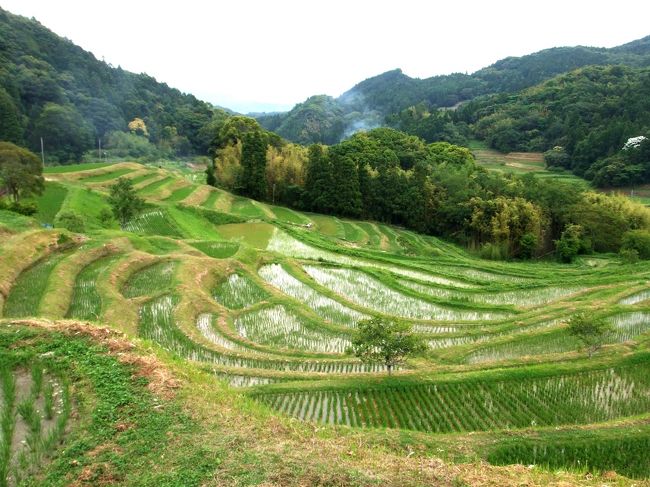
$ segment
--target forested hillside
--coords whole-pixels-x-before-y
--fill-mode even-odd
[[[630,138],[650,135],[650,69],[619,66],[592,66],[570,72],[513,95],[495,95],[481,98],[464,104],[455,114],[455,120],[471,125],[473,134],[487,141],[490,146],[501,151],[548,151],[546,158],[547,165],[569,169],[601,186],[618,186],[650,181],[650,145],[647,140],[639,139],[639,146],[623,148]]]
[[[552,48],[521,57],[508,57],[472,74],[457,73],[421,79],[411,78],[398,69],[364,80],[339,97],[328,101],[329,110],[323,110],[321,97],[313,97],[286,113],[257,116],[260,123],[267,128],[290,140],[298,142],[313,141],[328,143],[332,133],[324,131],[323,127],[340,126],[338,139],[357,130],[385,125],[390,125],[403,130],[408,127],[400,126],[396,117],[402,111],[418,105],[429,110],[445,107],[453,107],[460,103],[482,95],[515,92],[535,85],[556,75],[589,65],[624,65],[639,67],[650,65],[650,36],[612,49],[579,46]],[[308,108],[315,113],[315,117],[304,117]],[[429,141],[442,140],[435,133]],[[310,123],[316,119],[319,123]]]
[[[97,147],[99,137],[107,148],[136,149],[143,155],[151,154],[180,156],[206,153],[211,139],[209,127],[210,123],[224,116],[224,112],[188,94],[184,94],[145,74],[134,74],[96,59],[92,54],[53,33],[35,20],[17,16],[0,9],[0,139],[28,145],[32,149],[40,151],[40,137],[44,139],[49,162],[65,163],[80,159],[85,151]],[[129,140],[126,130],[146,136],[143,140]]]

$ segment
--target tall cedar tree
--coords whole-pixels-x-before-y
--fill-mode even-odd
[[[306,199],[305,206],[309,209],[319,212],[328,212],[332,210],[332,202],[331,198],[333,183],[332,169],[328,155],[323,146],[319,144],[315,144],[309,147],[309,158],[305,181],[305,187]]]
[[[244,134],[242,138],[242,153],[241,160],[242,170],[240,184],[239,183],[241,194],[259,200],[264,199],[266,195],[266,155],[268,143],[265,135],[260,130],[255,130]]]
[[[0,140],[16,143],[20,143],[22,138],[22,128],[20,122],[18,111],[12,99],[7,92],[7,91],[0,87]]]
[[[360,216],[362,208],[362,201],[357,167],[354,161],[347,156],[333,158],[332,162],[333,184],[332,192],[333,194],[334,211],[338,214],[346,216],[355,217]]]

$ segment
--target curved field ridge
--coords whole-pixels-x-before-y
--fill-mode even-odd
[[[650,407],[650,368],[646,362],[641,366],[614,368],[604,370],[545,378],[503,381],[446,383],[371,389],[296,392],[258,395],[259,399],[281,412],[301,419],[323,423],[370,427],[388,427],[442,433],[497,430],[505,429],[594,423],[647,412]]]
[[[400,317],[423,320],[460,321],[487,320],[501,319],[507,317],[506,313],[455,310],[441,307],[419,299],[404,295],[389,288],[376,279],[360,271],[348,269],[336,269],[317,266],[304,266],[305,271],[317,282],[325,287],[357,304],[379,312]]]
[[[350,327],[355,327],[358,321],[368,318],[368,316],[349,308],[334,300],[318,292],[289,274],[280,264],[272,264],[261,267],[258,272],[261,277],[268,283],[282,291],[284,293],[303,303],[311,309],[322,318],[330,322]]]

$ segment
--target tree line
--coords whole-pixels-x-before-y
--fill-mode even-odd
[[[498,259],[531,259],[555,253],[561,261],[571,262],[579,253],[628,251],[628,256],[634,258],[648,254],[644,246],[650,225],[650,212],[625,198],[590,192],[575,183],[490,172],[477,165],[469,149],[445,142],[428,143],[417,137],[389,128],[380,128],[356,134],[344,141],[330,146],[314,144],[306,148],[289,143],[262,128],[252,119],[234,116],[223,125],[213,145],[214,160],[208,169],[208,182],[239,194],[304,210],[347,217],[368,219],[398,225],[421,232],[450,239],[474,249],[486,257]]]

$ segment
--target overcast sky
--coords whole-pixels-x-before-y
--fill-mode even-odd
[[[143,72],[204,100],[240,111],[286,109],[314,94],[338,95],[364,79],[398,67],[411,76],[420,78],[455,72],[472,72],[507,56],[519,56],[553,46],[578,45],[610,47],[650,35],[650,2],[641,0],[593,1],[547,0],[543,2],[486,0],[417,1],[413,0],[295,0],[239,0],[219,1],[113,0],[109,2],[61,0],[0,0],[0,6],[14,13],[36,18],[47,27],[115,66],[137,72]]]

